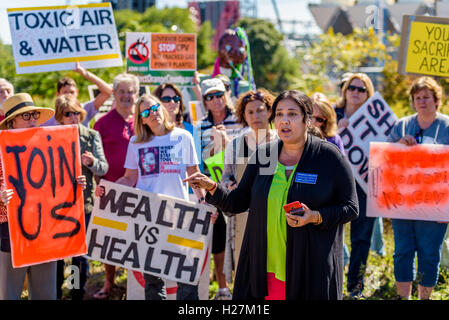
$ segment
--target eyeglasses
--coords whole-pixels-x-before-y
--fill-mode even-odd
[[[168,96],[164,96],[160,98],[161,101],[165,103],[168,103],[172,101],[175,103],[179,103],[181,99],[180,96],[177,95],[172,97]]]
[[[417,143],[420,144],[422,143],[423,139],[423,129],[420,128],[416,133],[414,137]]]
[[[223,92],[214,92],[216,93],[212,93],[205,95],[205,99],[206,101],[210,101],[214,99],[214,97],[217,98],[221,98],[225,95],[224,94]]]
[[[263,102],[264,98],[264,94],[260,92],[257,92],[254,94],[251,93],[247,95],[242,99],[242,104],[245,105],[252,100],[259,100]]]
[[[64,117],[71,117],[73,115],[77,116],[80,115],[80,112],[76,112],[70,111],[69,112],[65,112],[64,115]]]
[[[40,113],[39,111],[36,111],[32,112],[27,112],[20,114],[23,120],[28,121],[33,117],[36,120],[40,118]]]
[[[365,87],[361,87],[352,85],[348,85],[348,89],[349,91],[353,91],[357,90],[358,92],[363,93],[367,92],[367,88]]]
[[[312,120],[313,118],[316,122],[320,123],[324,123],[326,120],[326,119],[319,117],[312,116]]]
[[[150,114],[150,112],[156,113],[160,106],[159,102],[158,104],[153,105],[149,108],[141,112],[140,114],[142,117],[143,118],[147,118]]]

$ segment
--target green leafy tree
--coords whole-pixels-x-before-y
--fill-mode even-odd
[[[272,23],[261,19],[245,18],[239,21],[238,26],[242,27],[247,34],[250,46],[250,50],[255,81],[257,87],[262,87],[270,90],[274,92],[278,92],[289,88],[290,84],[299,76],[299,65],[298,60],[288,54],[287,49],[282,45],[283,36],[277,31]]]

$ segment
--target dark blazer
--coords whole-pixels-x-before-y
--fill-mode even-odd
[[[344,224],[358,217],[358,206],[354,180],[349,164],[336,146],[309,134],[305,146],[302,156],[297,166],[287,198],[287,203],[298,201],[304,203],[312,210],[318,210],[322,216],[322,223],[316,226],[312,224],[297,228],[293,228],[287,225],[286,264],[286,300],[342,299],[343,279],[343,236]],[[273,176],[283,144],[281,139],[262,146],[253,155],[237,188],[231,192],[219,186],[212,197],[208,192],[205,200],[226,212],[237,213],[249,210],[248,218],[236,275],[233,300],[262,299],[267,295],[267,251],[267,199]],[[317,174],[316,184],[310,184],[295,182],[296,173]],[[271,167],[267,162],[267,154],[271,155]]]
[[[83,191],[84,201],[84,206],[85,214],[89,214],[92,212],[94,199],[94,194],[96,185],[94,175],[99,176],[103,176],[108,171],[108,164],[104,154],[101,137],[99,133],[95,130],[88,128],[81,124],[79,125],[80,151],[82,155],[86,151],[91,152],[95,158],[93,164],[89,167],[82,165],[82,174],[86,176],[87,185],[85,190]]]

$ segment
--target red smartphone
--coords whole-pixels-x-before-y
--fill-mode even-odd
[[[288,213],[293,215],[297,215],[301,216],[304,214],[305,210],[301,203],[299,201],[295,201],[295,202],[290,203],[283,206],[284,210]]]

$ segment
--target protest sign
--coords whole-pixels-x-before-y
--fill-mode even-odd
[[[349,119],[349,123],[347,127],[339,130],[339,134],[343,141],[345,152],[350,163],[355,179],[366,193],[368,189],[367,183],[368,179],[369,143],[375,141],[386,141],[388,136],[396,121],[397,117],[379,93],[377,92],[367,100]]]
[[[204,162],[208,169],[212,179],[213,180],[218,183],[220,182],[223,171],[224,159],[224,151],[222,151],[208,158],[204,159]]]
[[[12,263],[14,268],[62,259],[68,257],[86,254],[84,210],[84,203],[82,191],[76,179],[81,173],[81,167],[78,129],[76,125],[24,129],[6,130],[0,131],[0,149],[5,181],[8,188],[14,190],[14,195],[8,206],[8,216],[12,258]]]
[[[61,6],[14,8],[7,9],[12,41],[12,46],[17,74],[31,73],[64,70],[73,70],[76,62],[81,62],[84,68],[97,68],[119,66],[123,65],[112,8],[109,2],[93,4],[72,6]]]
[[[184,34],[172,33],[168,34],[156,33],[126,32],[126,68],[127,72],[135,74],[141,82],[156,85],[164,83],[174,83],[179,86],[191,86],[194,72],[196,69],[196,34]]]
[[[403,19],[401,35],[401,43],[399,53],[398,72],[402,74],[410,74],[449,77],[449,18],[422,16],[403,15]]]
[[[443,145],[423,144],[410,147],[397,143],[377,143],[370,144],[369,175],[369,190],[367,204],[367,216],[376,217],[386,217],[390,218],[437,221],[449,221],[449,146]]]
[[[88,258],[106,263],[154,275],[169,280],[191,284],[197,284],[206,256],[211,234],[212,226],[210,222],[210,215],[216,210],[212,207],[160,194],[156,194],[102,180],[100,184],[105,187],[105,194],[95,202],[87,234]]]
[[[195,127],[197,124],[205,114],[204,109],[202,105],[201,101],[189,101],[188,107],[189,105],[189,109],[188,111],[190,116],[191,124]]]

